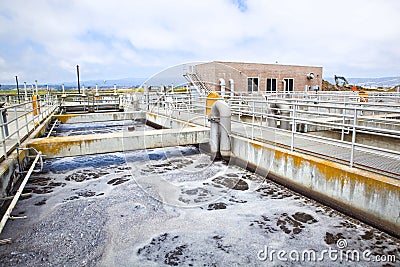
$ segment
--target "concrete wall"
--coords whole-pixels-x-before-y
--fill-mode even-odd
[[[209,83],[213,90],[220,91],[219,83],[219,79],[223,78],[226,84],[226,88],[229,89],[229,79],[233,79],[235,83],[235,91],[242,92],[247,92],[247,77],[259,77],[259,91],[266,91],[266,78],[276,78],[278,91],[283,93],[284,89],[284,85],[282,80],[286,78],[294,78],[294,91],[304,91],[305,85],[311,86],[318,85],[321,89],[322,85],[322,67],[304,66],[298,66],[274,64],[244,63],[237,62],[211,62],[207,63],[201,64],[195,66],[195,70],[201,79]],[[307,80],[307,73],[314,72],[315,78],[311,80]]]
[[[262,143],[239,137],[233,136],[231,140],[233,153],[232,161],[238,163],[268,177],[286,186],[318,200],[352,216],[398,236],[400,232],[400,181],[361,170],[314,157],[292,152]]]
[[[28,143],[28,147],[32,147],[42,152],[46,158],[64,157],[106,153],[129,151],[136,150],[184,145],[204,143],[209,141],[209,129],[202,127],[192,127],[181,129],[171,129],[131,132],[123,132],[104,134],[94,134],[78,136],[69,136],[45,138],[40,138],[33,140]]]

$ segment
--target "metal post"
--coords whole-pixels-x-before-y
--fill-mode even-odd
[[[294,103],[293,108],[292,117],[293,115],[292,120],[292,125],[291,142],[291,151],[295,150],[294,149],[294,140],[296,129],[296,119],[295,121],[296,113],[296,107],[297,107],[296,103]]]
[[[19,127],[18,118],[19,120],[17,112],[17,106],[14,106],[14,113],[16,126],[17,138],[19,144],[20,142],[20,136],[19,129],[20,131]]]
[[[3,152],[5,159],[7,155],[6,142],[6,138],[8,134],[6,135],[5,129],[6,125],[4,123],[3,116],[0,116],[1,129],[0,133],[1,132],[2,141],[3,145]],[[6,112],[5,108],[1,113]]]
[[[144,84],[144,91],[146,95],[147,109],[148,112],[149,110],[149,92],[147,84]]]
[[[4,131],[4,136],[7,137],[9,136],[9,133],[7,121],[7,110],[8,109],[4,108],[1,113],[3,114],[1,114],[2,120],[2,126],[4,127],[2,127]]]
[[[346,111],[346,107],[344,103],[344,107],[342,111],[343,116],[342,125],[343,123],[342,127],[341,136],[341,141],[344,141],[345,128],[344,123],[345,125]]]
[[[356,137],[356,133],[357,119],[357,108],[354,109],[353,127],[352,139],[351,148],[350,163],[350,167],[353,167],[354,163],[354,153]]]
[[[27,117],[28,115],[26,107],[26,104],[24,104],[24,112],[25,122],[27,134],[29,134],[28,117],[27,119]]]
[[[254,140],[254,129],[255,117],[255,113],[254,115],[255,111],[255,101],[253,100],[252,115],[252,127],[251,132],[252,130],[251,135],[251,139]]]

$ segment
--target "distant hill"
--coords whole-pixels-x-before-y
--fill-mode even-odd
[[[99,88],[105,88],[103,87],[112,88],[116,83],[117,87],[137,87],[143,84],[143,82],[147,79],[143,78],[125,78],[121,79],[99,80],[80,81],[80,85],[87,87],[94,88],[97,84]],[[70,82],[66,82],[52,83],[47,85],[51,88],[60,89],[64,83],[65,89],[76,88],[77,86],[77,81],[68,81]],[[0,84],[0,90],[8,90],[17,88],[15,84]],[[47,84],[37,84],[40,89],[45,88]],[[23,84],[19,84],[19,88],[23,90]],[[29,83],[28,87],[29,89],[33,86]]]
[[[347,78],[346,76],[346,78],[350,84],[353,84],[365,87],[386,87],[384,88],[390,87],[388,88],[395,86],[400,85],[400,77],[392,77],[372,78]],[[335,83],[333,76],[328,78],[323,79],[327,81],[334,85]]]
[[[110,88],[114,86],[115,83],[118,87],[137,87],[141,85],[146,79],[144,78],[124,78],[122,79],[101,80],[98,80],[80,81],[80,85],[82,86],[89,87],[95,87],[97,83],[97,85],[101,88],[102,87],[106,87]],[[64,85],[68,87],[77,87],[77,82],[75,81],[73,82],[65,82]],[[61,83],[57,85],[61,85],[63,83]]]

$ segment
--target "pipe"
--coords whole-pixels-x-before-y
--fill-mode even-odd
[[[221,92],[221,96],[224,96],[225,95],[225,91],[226,85],[225,80],[222,78],[219,79],[221,89],[220,92]]]
[[[133,108],[134,111],[138,111],[140,110],[139,103],[139,99],[136,94],[133,94],[132,96],[132,100],[131,100]]]
[[[233,79],[229,79],[230,89],[230,96],[233,97],[234,95],[234,80]]]
[[[272,116],[268,116],[267,119],[267,124],[268,126],[277,128],[277,122],[279,119],[280,123],[280,124],[279,128],[283,129],[290,130],[290,123],[289,119],[290,115],[290,105],[286,104],[278,103],[270,103],[267,108],[267,114],[270,115],[274,115]]]
[[[24,90],[25,102],[28,101],[27,88],[27,84],[28,83],[24,82]]]
[[[231,112],[230,108],[227,103],[222,100],[218,100],[211,106],[211,111],[209,116],[210,126],[210,149],[212,154],[217,156],[218,152],[224,160],[229,160],[231,153],[231,145],[230,141],[231,127]]]

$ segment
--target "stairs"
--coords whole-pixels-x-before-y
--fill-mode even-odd
[[[211,91],[207,84],[200,78],[198,74],[194,73],[187,73],[183,75],[186,79],[189,82],[194,86],[196,87],[200,95],[208,95]]]

